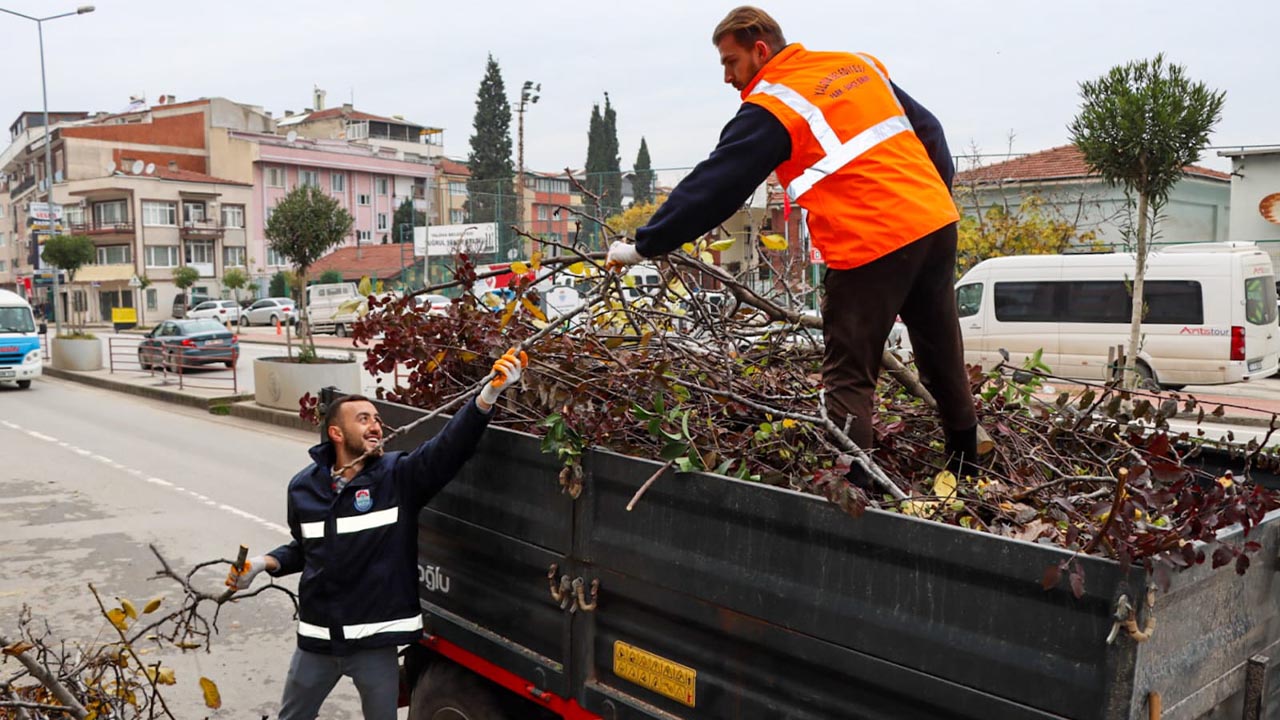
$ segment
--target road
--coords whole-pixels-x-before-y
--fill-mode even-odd
[[[150,597],[165,597],[163,608],[174,608],[179,587],[173,581],[151,577],[160,567],[147,545],[154,544],[179,573],[203,561],[233,557],[239,543],[248,545],[252,556],[289,540],[285,522],[285,488],[290,477],[307,463],[306,448],[315,441],[313,434],[255,424],[43,377],[26,392],[0,384],[0,454],[6,459],[0,472],[0,543],[5,561],[0,573],[0,634],[16,636],[19,610],[27,604],[41,621],[47,620],[58,637],[80,642],[101,641],[115,634],[100,616],[87,584],[92,583],[108,603],[125,596],[141,607]],[[164,694],[176,718],[274,718],[295,639],[292,605],[283,594],[274,592],[224,607],[211,654],[152,652],[146,659],[160,659],[177,669],[178,684]],[[360,717],[358,698],[351,682],[344,680],[326,705],[322,717],[352,720]],[[197,682],[204,675],[219,684],[225,709],[217,712],[205,711]],[[221,566],[197,572],[193,582],[209,592],[219,591],[227,568]],[[279,584],[296,590],[296,575]]]

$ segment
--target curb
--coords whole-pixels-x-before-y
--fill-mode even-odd
[[[255,395],[251,393],[244,393],[222,396],[196,396],[176,391],[157,388],[131,385],[94,376],[85,375],[77,372],[58,369],[46,365],[41,369],[44,375],[95,387],[196,408],[207,409],[212,406],[234,404],[254,399]]]
[[[253,399],[247,401],[235,402],[229,405],[230,414],[231,416],[281,427],[309,432],[316,432],[316,426],[304,420],[296,413],[269,408],[257,404]]]

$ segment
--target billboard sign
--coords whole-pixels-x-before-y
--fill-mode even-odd
[[[441,225],[427,228],[415,227],[415,255],[440,256],[450,256],[462,252],[474,255],[482,255],[496,253],[498,249],[498,223],[477,223],[475,224]]]

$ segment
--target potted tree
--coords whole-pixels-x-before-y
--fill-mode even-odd
[[[239,268],[230,268],[225,271],[223,275],[222,282],[223,286],[232,292],[234,300],[237,306],[237,312],[234,319],[236,324],[240,325],[240,309],[241,301],[239,295],[240,290],[244,289],[249,283],[249,279],[245,271]]]
[[[99,339],[84,330],[85,312],[81,306],[73,302],[67,330],[54,338],[51,344],[51,364],[56,369],[84,371],[102,369],[102,348]],[[42,255],[45,262],[66,272],[69,285],[74,286],[76,272],[95,258],[95,248],[92,241],[86,236],[69,236],[59,235],[50,238],[45,242]]]
[[[305,289],[308,269],[321,257],[338,244],[351,232],[353,218],[338,202],[315,187],[299,185],[276,204],[265,231],[270,246],[291,263],[296,280],[297,296],[295,300],[299,311],[299,350],[295,357],[291,351],[283,357],[262,358],[254,360],[254,377],[257,403],[282,410],[297,410],[299,399],[308,392],[317,393],[322,387],[333,386],[349,392],[357,392],[360,387],[359,366],[354,359],[321,358],[317,356],[309,322]]]

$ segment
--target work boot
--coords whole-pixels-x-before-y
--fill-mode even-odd
[[[977,440],[977,425],[964,431],[946,431],[945,453],[947,457],[946,469],[958,478],[977,475],[979,471],[977,464],[978,459]]]
[[[854,462],[851,466],[845,477],[849,483],[870,495],[875,491],[876,485],[874,481],[860,463]]]

